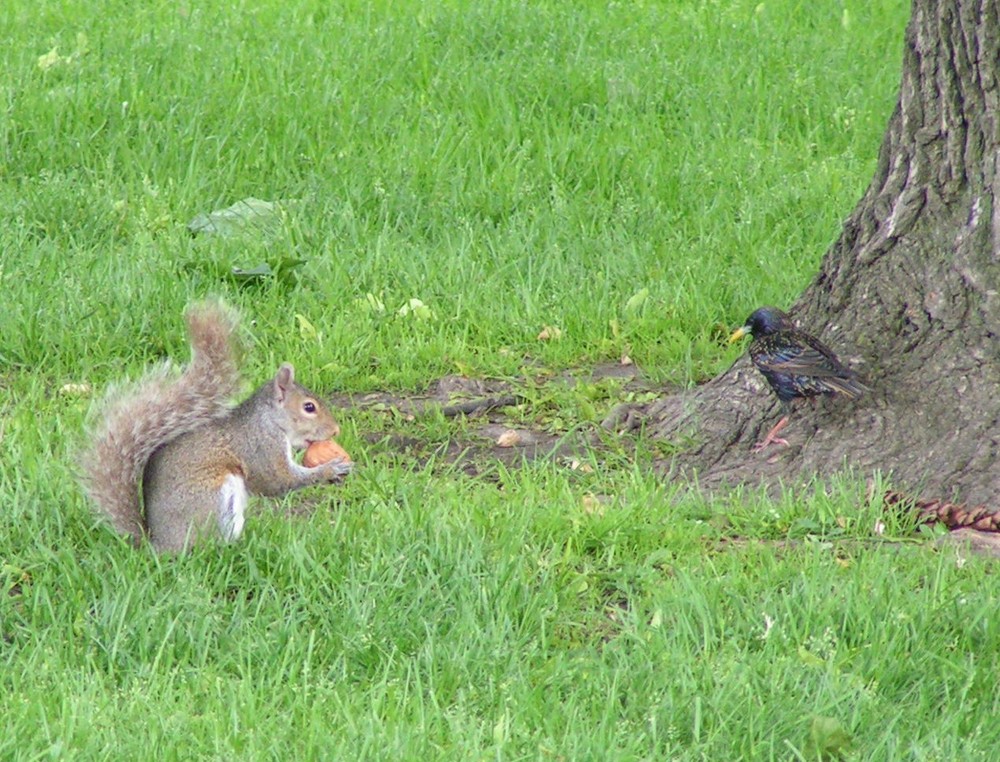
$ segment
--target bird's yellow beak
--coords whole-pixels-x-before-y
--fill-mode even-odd
[[[740,327],[734,331],[728,339],[728,343],[731,344],[739,340],[749,333],[748,332],[745,327]]]

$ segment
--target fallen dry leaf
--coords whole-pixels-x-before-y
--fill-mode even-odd
[[[562,335],[562,331],[560,328],[553,326],[544,326],[540,333],[538,335],[536,340],[543,341],[556,340],[560,339]]]
[[[581,501],[582,507],[585,513],[591,515],[596,515],[600,516],[604,514],[605,510],[604,504],[595,496],[591,494],[587,494],[582,497]]]
[[[43,71],[47,71],[57,65],[70,62],[70,57],[61,56],[58,52],[58,48],[54,47],[48,52],[38,57],[37,62],[37,67]]]
[[[496,443],[497,447],[506,448],[513,447],[521,444],[522,439],[516,430],[506,430],[497,438]]]
[[[90,394],[92,389],[89,383],[66,383],[59,389],[59,393],[64,395],[85,396]]]

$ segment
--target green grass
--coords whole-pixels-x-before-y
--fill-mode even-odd
[[[168,560],[133,551],[96,522],[75,485],[73,461],[91,396],[63,392],[66,384],[106,385],[164,356],[185,357],[180,311],[193,297],[220,292],[246,314],[249,375],[257,382],[289,359],[308,383],[324,390],[420,389],[447,372],[490,377],[576,368],[629,355],[656,383],[690,385],[723,369],[735,355],[719,339],[760,303],[787,305],[804,286],[870,177],[898,81],[906,2],[467,3],[310,2],[210,3],[31,3],[14,0],[0,6],[0,284],[0,506],[0,758],[156,758],[479,759],[816,759],[817,745],[853,759],[990,759],[995,754],[999,631],[991,565],[935,547],[864,499],[863,479],[848,477],[773,501],[745,493],[710,502],[649,473],[655,445],[594,458],[591,473],[544,463],[478,480],[438,463],[427,469],[365,452],[372,414],[346,415],[344,441],[361,466],[343,488],[294,496],[272,513],[261,503],[241,543]],[[290,202],[274,227],[231,240],[190,236],[189,220],[249,196]],[[521,415],[560,432],[585,424],[616,401],[614,385],[537,393]],[[461,421],[412,422],[414,435],[436,442],[464,434]],[[278,277],[236,282],[230,270],[294,262]],[[429,319],[398,313],[411,297],[431,308]],[[884,520],[887,537],[917,541],[886,545],[873,528]],[[562,329],[559,340],[536,340],[544,325]]]

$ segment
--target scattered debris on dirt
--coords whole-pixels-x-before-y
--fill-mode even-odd
[[[581,372],[570,372],[538,378],[496,379],[474,379],[456,375],[446,376],[431,385],[426,392],[406,395],[383,392],[332,395],[330,402],[335,408],[385,415],[386,425],[365,436],[374,450],[412,459],[415,467],[422,468],[432,461],[436,464],[457,467],[470,476],[479,476],[495,471],[497,466],[514,467],[543,458],[572,465],[605,448],[597,420],[591,425],[571,425],[565,430],[542,424],[531,409],[530,389],[553,388],[570,391],[583,385],[607,384],[619,394],[657,393],[635,366],[609,363]],[[406,425],[436,416],[466,419],[464,425],[454,427],[446,440],[433,441],[408,431]]]

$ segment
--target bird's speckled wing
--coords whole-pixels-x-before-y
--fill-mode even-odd
[[[752,361],[767,378],[782,398],[829,393],[841,393],[851,397],[858,397],[867,389],[857,379],[853,371],[843,365],[829,349],[814,337],[799,331],[790,330],[778,332],[764,337],[751,346]]]
[[[774,372],[789,374],[802,374],[822,377],[827,376],[854,376],[853,372],[844,366],[827,347],[813,337],[798,331],[784,331],[763,338],[753,348],[753,361],[758,367]]]

